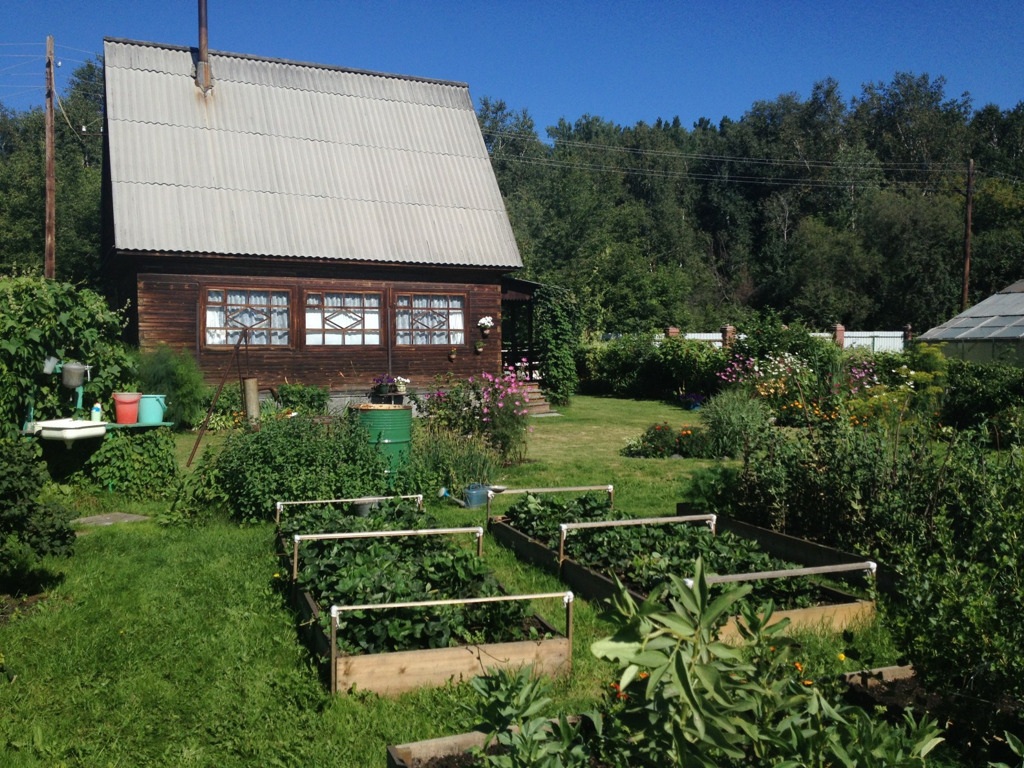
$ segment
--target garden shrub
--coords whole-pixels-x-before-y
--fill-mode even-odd
[[[1024,626],[1021,598],[1024,586],[1024,455],[1018,447],[997,455],[990,451],[983,431],[959,436],[942,457],[942,472],[920,480],[927,483],[933,502],[908,530],[897,521],[883,533],[900,589],[883,600],[884,618],[929,691],[957,694],[968,690],[974,698],[995,703],[988,712],[1015,711],[1018,730],[1024,723],[1024,657],[1019,653]]]
[[[66,556],[71,554],[76,536],[70,525],[72,513],[60,504],[40,500],[40,494],[49,481],[45,466],[39,457],[38,448],[33,442],[12,432],[0,434],[0,455],[4,456],[5,464],[4,471],[0,473],[0,592],[13,590],[32,574],[43,556],[50,555]]]
[[[635,458],[704,458],[708,451],[705,431],[699,428],[683,427],[677,430],[666,423],[650,425],[639,438],[629,442],[620,452],[623,456]]]
[[[142,351],[138,356],[138,376],[142,392],[149,394],[165,394],[167,408],[164,419],[181,428],[195,427],[202,424],[206,411],[210,387],[206,385],[194,356],[186,352],[176,351],[162,344],[153,349]]]
[[[36,420],[73,416],[75,393],[61,385],[59,373],[43,374],[46,357],[52,356],[63,362],[77,361],[91,366],[90,379],[84,383],[84,404],[107,400],[112,392],[134,388],[135,374],[134,365],[128,350],[119,340],[125,321],[122,313],[109,310],[103,297],[90,290],[38,277],[0,276],[0,303],[5,309],[0,315],[0,424],[21,425],[33,406]]]
[[[75,478],[78,483],[84,485],[92,484],[103,490],[119,493],[132,500],[167,499],[175,492],[178,470],[174,439],[168,427],[142,431],[120,430],[112,431],[102,440],[98,449],[87,458],[81,471]]]
[[[719,372],[724,367],[727,355],[724,349],[705,342],[679,336],[663,338],[656,347],[656,357],[658,364],[657,376],[665,394],[671,393],[681,397],[694,396],[703,399],[715,394],[720,388]]]
[[[759,443],[768,436],[771,426],[771,412],[760,399],[751,396],[741,389],[730,389],[721,392],[707,402],[702,411],[705,428],[705,456],[737,458],[742,452]]]
[[[950,358],[948,362],[948,378],[941,419],[942,423],[965,429],[977,426],[986,421],[996,419],[1010,408],[1024,406],[1024,369],[999,363],[981,364]]]
[[[591,368],[589,375],[592,387],[597,393],[613,395],[617,397],[648,398],[662,397],[672,387],[668,381],[658,376],[659,364],[653,334],[627,334],[590,347],[588,358]]]
[[[366,431],[351,414],[328,423],[321,423],[306,415],[300,414],[292,418],[263,419],[258,429],[249,427],[230,433],[216,462],[229,512],[238,519],[253,522],[272,518],[276,501],[343,498],[385,494],[389,487],[388,460],[370,441]]]
[[[323,414],[327,413],[330,400],[330,392],[326,387],[307,386],[300,383],[286,384],[276,386],[277,401],[281,408],[309,414]]]
[[[528,393],[511,367],[498,377],[486,372],[464,380],[449,375],[435,377],[436,391],[422,395],[414,394],[410,396],[421,415],[427,419],[429,429],[461,435],[481,437],[498,455],[503,463],[521,462],[525,456],[528,431]]]

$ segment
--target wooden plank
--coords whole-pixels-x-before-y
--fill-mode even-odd
[[[388,745],[387,750],[387,768],[412,768],[413,765],[436,758],[462,754],[473,748],[483,748],[486,743],[487,735],[481,732],[466,733],[398,745]]]
[[[839,632],[856,625],[870,622],[876,613],[873,601],[857,600],[859,601],[816,606],[808,608],[777,611],[773,612],[773,623],[788,618],[790,622],[788,629],[823,629],[835,632]],[[719,638],[725,642],[738,643],[741,639],[737,623],[740,617],[732,617],[719,631]]]
[[[409,651],[401,651],[361,656],[340,656],[337,662],[338,691],[367,690],[384,695],[394,695],[425,686],[439,686],[451,681],[457,683],[485,673],[491,667],[514,669],[531,664],[537,673],[555,677],[567,675],[570,669],[570,650],[568,639],[564,637]]]

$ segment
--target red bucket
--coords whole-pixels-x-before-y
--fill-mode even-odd
[[[138,414],[139,404],[142,394],[140,393],[113,393],[113,398],[115,402],[116,422],[119,424],[134,424],[138,422]]]

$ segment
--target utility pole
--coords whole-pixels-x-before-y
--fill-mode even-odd
[[[54,110],[54,36],[46,36],[46,87],[45,120],[45,231],[44,258],[44,278],[55,279],[55,181]]]
[[[966,311],[968,303],[969,280],[970,274],[972,215],[974,176],[974,160],[970,159],[967,166],[966,204],[965,223],[964,252],[964,267],[962,293],[960,312]]]

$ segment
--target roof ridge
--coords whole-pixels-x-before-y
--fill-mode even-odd
[[[328,70],[356,74],[455,87],[469,89],[468,83],[464,82],[385,72],[302,61],[222,51],[211,49],[209,55],[278,64],[322,70]],[[108,42],[118,44],[157,48],[171,51],[192,52],[198,49],[194,46],[184,46],[120,38],[104,37],[104,43]]]

